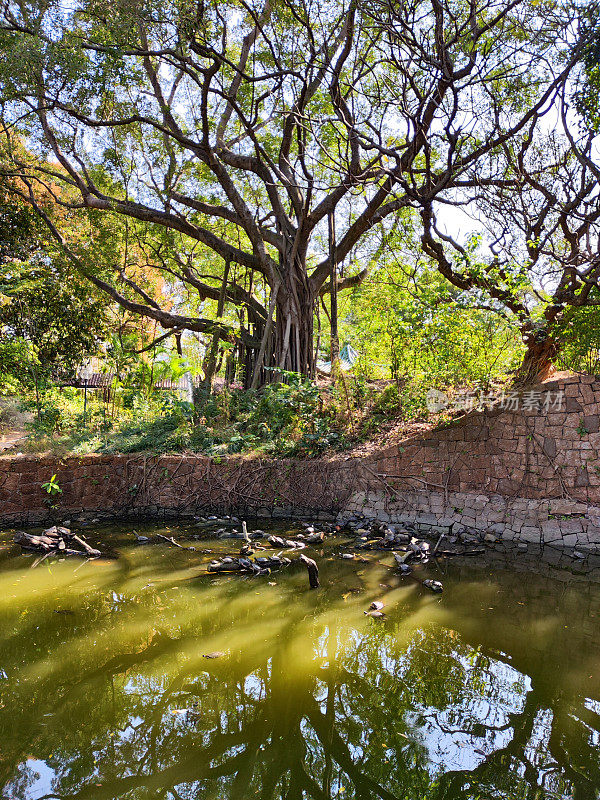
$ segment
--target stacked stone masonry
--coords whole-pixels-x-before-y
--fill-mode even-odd
[[[444,531],[460,526],[486,532],[514,541],[600,549],[600,380],[590,375],[563,375],[553,380],[455,420],[448,426],[399,443],[379,453],[369,467],[383,484],[366,492],[355,492],[346,506],[345,514],[362,513],[395,522],[409,521]]]
[[[488,534],[508,541],[571,547],[580,547],[600,550],[600,508],[563,499],[536,500],[518,497],[508,499],[498,495],[452,492],[444,494],[422,490],[418,492],[398,492],[392,500],[384,491],[357,491],[349,500],[339,519],[347,519],[357,514],[391,523],[415,523],[423,532],[450,533],[465,529]]]
[[[342,464],[293,460],[250,460],[239,457],[217,460],[195,455],[158,456],[142,455],[91,455],[58,460],[54,458],[14,457],[0,458],[0,524],[5,526],[35,524],[58,519],[164,519],[210,513],[239,513],[261,517],[315,517],[332,520],[351,495],[354,486],[346,478],[347,468]],[[41,487],[55,473],[61,493],[50,497]]]
[[[600,549],[600,380],[588,375],[564,375],[483,410],[472,412],[441,428],[401,441],[365,459],[328,460],[252,460],[236,457],[218,461],[195,455],[159,456],[91,456],[63,459],[16,456],[0,458],[0,525],[36,524],[48,519],[75,515],[102,518],[156,518],[214,512],[241,513],[249,516],[345,518],[357,513],[395,523],[410,522],[442,532],[461,526],[515,541]],[[54,501],[43,492],[40,485],[56,472],[62,492]]]

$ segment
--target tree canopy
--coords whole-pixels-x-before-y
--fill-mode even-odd
[[[6,181],[0,184],[1,205],[0,210],[0,387],[35,386],[37,391],[50,379],[59,381],[72,378],[76,369],[87,356],[94,354],[106,331],[108,302],[106,296],[96,290],[75,270],[31,206],[24,204],[15,194],[15,182]]]
[[[5,56],[0,73],[4,125],[9,144],[16,131],[26,136],[31,156],[15,150],[12,167],[81,272],[122,306],[157,321],[165,330],[189,330],[237,342],[247,382],[268,376],[265,367],[314,373],[313,314],[319,295],[360,283],[373,247],[373,231],[403,226],[406,213],[418,214],[422,250],[456,288],[483,294],[495,306],[515,313],[530,340],[534,326],[528,300],[544,246],[551,251],[543,270],[562,270],[558,283],[566,302],[580,302],[596,272],[583,274],[581,241],[592,235],[594,190],[565,133],[555,148],[546,145],[550,109],[558,108],[581,61],[586,39],[577,3],[530,0],[414,0],[400,5],[386,0],[242,2],[156,2],[84,0],[66,8],[61,2],[29,3],[4,0],[1,38]],[[88,241],[74,240],[57,220],[51,220],[35,199],[41,188],[70,215],[86,215],[93,227],[102,214],[121,230],[124,220],[153,233],[140,236],[148,270],[159,271],[183,300],[168,307],[148,294],[123,253],[99,270],[89,263]],[[538,214],[521,239],[518,257],[471,258],[467,248],[448,234],[448,209],[478,210],[487,217],[492,198],[507,198]],[[236,327],[206,309],[220,298],[238,314]],[[570,221],[585,218],[583,229],[565,231],[554,196]],[[578,263],[564,259],[570,234]],[[586,191],[564,191],[565,178]]]

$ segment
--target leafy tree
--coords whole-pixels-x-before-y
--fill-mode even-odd
[[[72,377],[75,369],[85,357],[96,352],[99,341],[105,335],[108,299],[96,291],[90,293],[90,286],[73,268],[48,234],[47,229],[29,205],[15,198],[9,181],[0,188],[5,198],[0,213],[0,380],[6,390],[14,389],[17,385],[35,387],[37,394],[48,381]]]
[[[593,159],[593,137],[586,134],[578,141],[551,133],[521,154],[519,168],[505,167],[513,182],[512,188],[492,187],[473,204],[472,213],[485,233],[470,238],[466,243],[444,230],[430,209],[422,212],[423,225],[422,244],[425,252],[452,286],[510,317],[519,328],[527,349],[519,372],[522,382],[547,376],[564,341],[561,336],[562,324],[569,311],[598,305],[600,213],[597,177],[600,173]],[[553,163],[550,168],[545,163],[548,154],[552,154]],[[563,128],[568,132],[566,115]]]
[[[562,319],[558,330],[558,334],[564,343],[558,355],[558,362],[563,368],[598,375],[600,371],[600,309],[596,306],[579,309],[573,309]]]
[[[600,16],[598,3],[592,1],[585,9],[583,23],[585,34],[586,43],[582,53],[582,70],[577,85],[575,95],[575,101],[581,116],[585,119],[591,130],[597,133],[600,129],[600,107],[599,103],[600,93]]]
[[[466,273],[440,254],[441,241],[434,223],[436,208],[469,204],[489,187],[510,189],[539,122],[577,64],[581,48],[572,49],[574,9],[566,5],[528,0],[414,1],[400,5],[386,0],[241,3],[237,0],[142,3],[137,0],[85,0],[67,8],[57,0],[39,4],[3,0],[2,46],[6,54],[0,77],[6,129],[23,128],[40,158],[14,157],[14,167],[31,187],[42,183],[60,206],[97,224],[97,213],[124,217],[157,229],[151,266],[169,276],[181,295],[195,292],[201,307],[188,315],[149,298],[124,261],[99,275],[57,222],[46,219],[86,277],[124,307],[157,321],[165,330],[189,330],[238,342],[247,385],[266,379],[268,366],[309,374],[314,372],[313,314],[318,295],[353,286],[365,277],[364,263],[373,228],[394,226],[399,211],[413,206],[422,212],[423,245],[445,276],[461,290],[488,291],[497,303],[518,311],[513,294],[496,275]],[[218,302],[220,294],[239,316],[237,332],[220,315],[216,321],[204,313],[207,301]],[[327,240],[327,220],[336,221],[337,241]]]
[[[29,381],[26,373],[20,372],[24,383],[34,383],[37,387],[49,379],[58,380],[72,377],[76,368],[85,358],[96,352],[105,332],[106,320],[106,299],[90,294],[89,287],[79,277],[55,265],[17,265],[13,263],[2,271],[2,282],[0,286],[0,323],[5,341],[23,342],[31,354]]]
[[[426,258],[419,254],[414,238],[414,225],[406,218],[403,230],[385,238],[368,277],[345,302],[342,308],[342,335],[360,352],[359,369],[372,376],[391,377],[399,380],[410,377],[413,382],[442,387],[476,384],[485,388],[495,379],[504,379],[512,369],[517,367],[523,351],[516,322],[473,293],[460,291],[445,279]]]

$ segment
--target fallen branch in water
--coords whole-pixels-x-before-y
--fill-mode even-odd
[[[230,573],[232,572],[244,574],[259,575],[269,574],[273,570],[279,569],[290,563],[289,559],[280,557],[276,555],[271,557],[260,557],[253,560],[245,557],[232,557],[228,556],[221,559],[217,559],[209,563],[207,570],[210,573]]]
[[[158,533],[157,532],[156,536],[161,539],[165,540],[168,543],[172,545],[181,549],[195,550],[195,547],[186,547],[177,542],[173,537],[168,537],[162,534]]]
[[[23,531],[16,531],[14,538],[14,542],[20,545],[23,549],[41,553],[45,556],[55,555],[84,557],[89,558],[97,558],[102,555],[101,551],[93,548],[81,538],[74,534],[68,529],[63,527],[53,526],[39,535],[29,534]],[[67,543],[74,543],[82,547],[83,551],[67,547]]]
[[[87,555],[91,558],[95,558],[100,556],[101,552],[97,549],[93,548],[77,535],[71,534],[72,541],[83,547]]]

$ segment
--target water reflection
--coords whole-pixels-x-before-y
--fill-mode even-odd
[[[415,798],[599,798],[600,690],[597,667],[600,643],[594,620],[600,609],[600,586],[528,573],[527,581],[504,563],[449,565],[441,598],[394,577],[383,557],[361,567],[321,556],[323,590],[307,592],[305,571],[290,570],[269,580],[197,576],[204,554],[181,553],[165,547],[122,547],[119,560],[85,565],[66,563],[29,568],[32,561],[19,556],[3,561],[0,576],[0,780],[4,797],[25,800],[45,798],[205,798],[213,800],[331,798]],[[362,615],[370,600],[384,595],[388,617],[383,624]],[[223,657],[205,658],[217,650]]]

